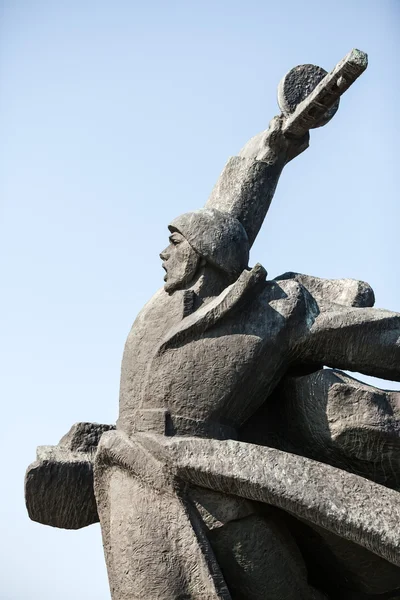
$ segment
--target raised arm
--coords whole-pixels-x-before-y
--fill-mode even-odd
[[[225,166],[205,206],[229,213],[241,222],[247,233],[251,247],[261,227],[270,205],[281,173],[285,165],[309,146],[309,133],[296,138],[285,136],[282,131],[284,120],[281,116],[273,118],[268,129],[250,139],[237,156],[231,157]]]
[[[361,74],[366,69],[368,61],[365,53],[354,49],[329,73],[314,65],[301,65],[291,70],[281,81],[278,88],[278,101],[282,114],[271,121],[268,129],[253,137],[244,147],[238,155],[229,159],[206,204],[206,208],[212,208],[228,213],[240,221],[247,232],[250,248],[260,229],[271,203],[281,173],[285,165],[308,147],[310,129],[326,124],[336,112],[338,106],[339,98]]]
[[[302,361],[324,364],[330,367],[353,371],[357,371],[365,374],[390,380],[400,381],[400,314],[385,310],[373,308],[357,308],[332,305],[321,312],[317,317],[298,347],[298,355]]]

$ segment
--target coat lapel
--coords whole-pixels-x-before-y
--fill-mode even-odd
[[[181,321],[168,332],[155,354],[158,355],[167,349],[184,343],[186,339],[190,338],[209,329],[224,316],[240,306],[243,302],[247,301],[249,294],[258,283],[265,280],[267,273],[263,266],[257,263],[251,271],[243,271],[235,283],[225,289],[218,297],[185,318]]]

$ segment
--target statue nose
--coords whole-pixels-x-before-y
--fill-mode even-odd
[[[166,251],[167,250],[163,250],[160,254],[159,256],[161,259],[162,260],[166,260],[168,259],[168,255]]]

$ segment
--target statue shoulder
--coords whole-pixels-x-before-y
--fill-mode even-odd
[[[281,279],[277,279],[266,281],[266,285],[262,295],[262,301],[268,303],[269,307],[286,319],[292,320],[293,318],[300,319],[311,311],[313,314],[317,309],[314,300],[302,283],[293,278]]]
[[[361,307],[373,307],[375,300],[374,293],[372,288],[368,283],[358,280],[346,278],[347,279],[328,279],[292,272],[286,272],[275,279],[281,286],[288,285],[283,282],[295,282],[303,287],[315,300],[321,306],[328,304],[336,304],[344,306]]]

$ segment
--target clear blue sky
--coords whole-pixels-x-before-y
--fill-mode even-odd
[[[293,65],[312,62],[330,70],[353,46],[369,52],[370,68],[343,98],[338,113],[329,125],[312,133],[310,149],[287,167],[250,259],[263,263],[272,277],[289,269],[326,277],[352,277],[368,281],[376,291],[377,305],[400,311],[398,163],[400,8],[398,0],[358,0],[269,2],[249,0],[143,2],[124,0],[1,0],[0,5],[0,189],[2,201],[2,370],[2,492],[1,497],[0,594],[1,600],[105,600],[110,598],[98,525],[76,532],[57,530],[30,522],[24,509],[23,480],[25,467],[34,460],[36,445],[56,443],[75,421],[116,422],[120,361],[126,335],[137,312],[163,282],[158,252],[165,247],[169,219],[203,205],[225,161],[277,114],[276,85]]]

